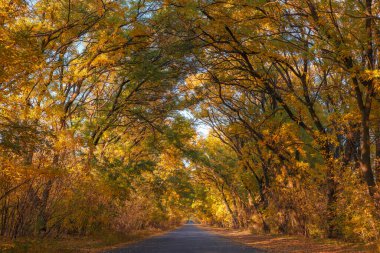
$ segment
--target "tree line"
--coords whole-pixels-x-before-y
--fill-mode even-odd
[[[190,214],[207,223],[238,228],[249,228],[256,232],[295,234],[317,237],[341,238],[353,241],[370,241],[379,237],[380,124],[379,107],[379,81],[380,5],[375,1],[317,1],[311,0],[243,1],[147,0],[125,1],[88,0],[84,1],[4,1],[0,4],[0,67],[0,157],[1,161],[0,184],[0,234],[8,237],[87,234],[99,229],[127,231],[178,223]],[[210,130],[209,136],[197,136],[197,124],[207,125]]]

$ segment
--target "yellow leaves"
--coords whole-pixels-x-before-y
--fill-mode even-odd
[[[110,58],[105,54],[101,54],[97,56],[91,63],[92,66],[101,66],[108,65],[114,63],[114,60]]]
[[[325,150],[327,144],[332,145],[339,145],[336,135],[332,134],[325,134],[315,130],[314,133],[313,142],[320,150],[321,154],[325,155],[323,156],[329,155],[325,153],[326,148]]]
[[[54,141],[54,149],[58,151],[59,150],[63,151],[64,150],[74,150],[76,149],[77,145],[81,144],[81,140],[78,138],[74,138],[74,134],[73,131],[69,130],[62,130],[58,132],[57,131]]]
[[[349,112],[344,114],[343,115],[343,116],[336,119],[335,121],[338,122],[342,122],[342,126],[344,124],[349,124],[354,125],[352,124],[360,122],[360,114],[358,113],[353,112]],[[334,120],[334,118],[330,118],[330,120]]]
[[[346,170],[338,176],[341,181],[338,204],[343,208],[338,210],[341,220],[339,224],[344,232],[344,237],[348,240],[356,240],[353,238],[360,238],[365,241],[371,240],[371,238],[376,237],[378,232],[373,230],[373,226],[379,226],[379,221],[373,216],[376,208],[366,191],[367,191],[366,187],[360,179],[361,176],[348,170]]]
[[[99,1],[97,1],[96,5],[95,9],[96,7],[96,11],[98,15],[98,16],[102,16],[105,12],[106,11],[104,7],[103,2]]]
[[[296,127],[294,123],[283,123],[279,128],[275,129],[265,128],[262,132],[264,138],[261,142],[260,140],[261,146],[262,144],[265,149],[265,145],[268,144],[271,146],[287,152],[290,154],[294,154],[297,150],[301,156],[306,152],[303,149],[303,142],[298,136],[298,132],[293,130]]]
[[[374,82],[374,88],[375,92],[380,93],[380,80],[378,79],[377,78]]]
[[[36,47],[38,47],[37,40],[34,38],[29,37],[30,33],[30,29],[33,24],[30,21],[30,19],[24,11],[26,10],[26,4],[19,1],[0,1],[0,60],[2,63],[0,71],[0,82],[5,84],[12,81],[17,77],[21,79],[20,73],[24,73],[31,72],[37,67],[33,64],[38,64],[42,59],[38,56],[41,56]]]
[[[288,175],[288,174],[285,167],[283,166],[281,167],[280,168],[278,174],[277,172],[275,178],[277,182],[282,183],[287,179]]]
[[[380,70],[378,69],[374,69],[376,70],[366,70],[363,72],[362,72],[361,76],[362,80],[368,81],[370,80],[379,79],[380,77]]]
[[[170,176],[172,172],[179,169],[183,166],[181,158],[182,157],[177,154],[173,153],[171,153],[167,151],[166,152],[160,155],[159,163],[157,164],[160,169],[161,167],[161,169],[157,171],[157,176],[158,174],[161,178],[166,179]]]
[[[306,171],[310,169],[310,164],[308,162],[300,161],[296,161],[295,166],[299,171]]]
[[[262,135],[263,134],[266,136],[270,135],[270,130],[269,129],[265,129],[262,131]]]
[[[203,85],[205,80],[206,80],[206,75],[204,74],[197,74],[195,75],[191,75],[187,76],[186,81],[185,79],[186,87],[189,89],[194,89]]]
[[[25,171],[21,170],[11,162],[9,160],[1,158],[2,167],[0,171],[0,179],[4,181],[4,179],[5,177],[9,179],[14,182],[19,182],[23,179]]]

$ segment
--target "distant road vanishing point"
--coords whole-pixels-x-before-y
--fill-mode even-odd
[[[243,245],[205,231],[193,224],[186,224],[178,229],[161,236],[151,238],[129,246],[124,248],[116,249],[109,251],[104,251],[108,253],[258,253],[262,251]]]

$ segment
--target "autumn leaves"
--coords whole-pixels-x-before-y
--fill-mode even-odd
[[[177,222],[189,212],[195,213],[202,220],[224,226],[252,227],[259,231],[337,237],[353,240],[371,240],[378,236],[378,193],[379,125],[378,4],[372,1],[201,1],[96,1],[39,1],[33,2],[1,1],[1,37],[0,57],[2,64],[0,106],[0,156],[3,165],[0,177],[1,234],[6,236],[92,233],[97,228],[131,230]],[[212,128],[208,137],[196,137],[194,119]],[[183,118],[183,109],[192,114],[191,118]]]

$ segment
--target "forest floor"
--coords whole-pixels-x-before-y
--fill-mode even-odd
[[[308,253],[312,252],[329,253],[351,253],[366,252],[370,253],[375,252],[380,252],[380,244],[356,244],[334,240],[326,239],[312,239],[299,236],[269,235],[256,235],[247,230],[237,230],[204,226],[200,226],[205,230],[222,236],[233,240],[243,244],[251,246],[269,253],[275,252],[278,253]]]
[[[113,233],[107,233],[83,237],[71,237],[54,239],[52,238],[39,239],[33,238],[19,238],[15,240],[12,240],[0,237],[0,252],[3,253],[42,253],[40,252],[49,253],[76,253],[78,252],[83,253],[96,253],[121,247],[155,236],[168,232],[167,230],[153,229],[149,229],[128,233],[129,234]]]

